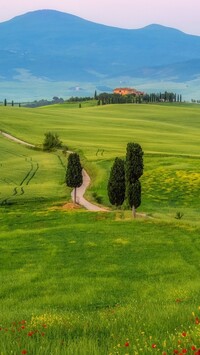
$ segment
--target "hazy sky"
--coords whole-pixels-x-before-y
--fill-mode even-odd
[[[53,9],[73,14],[92,21],[112,26],[124,28],[138,28],[143,27],[149,24],[155,23],[179,29],[187,33],[200,35],[200,0],[1,0],[0,22],[2,22],[29,11],[40,9]]]

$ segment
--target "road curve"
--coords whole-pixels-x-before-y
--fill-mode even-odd
[[[76,199],[78,204],[86,208],[87,210],[92,211],[103,211],[108,212],[108,210],[91,203],[88,201],[83,197],[87,188],[90,184],[91,180],[89,176],[85,170],[83,169],[82,171],[83,181],[82,185],[78,188],[76,190]],[[74,189],[71,194],[71,196],[74,203]]]
[[[108,211],[107,209],[103,208],[91,203],[88,201],[83,197],[87,188],[90,184],[91,180],[89,176],[85,170],[83,168],[82,173],[83,177],[83,181],[82,185],[78,188],[76,190],[77,203],[85,208],[90,211]],[[26,146],[34,148],[35,146],[29,143],[19,139],[15,137],[0,130],[0,134],[1,134],[5,137],[13,141],[21,144]],[[71,196],[74,203],[74,189],[71,194]],[[72,151],[68,151],[68,153],[73,153]]]

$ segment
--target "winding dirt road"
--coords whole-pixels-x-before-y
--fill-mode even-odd
[[[82,185],[78,188],[76,190],[76,195],[77,203],[85,208],[90,211],[103,211],[107,212],[108,210],[102,207],[96,206],[98,205],[93,204],[88,201],[83,197],[87,188],[90,184],[91,179],[90,178],[86,171],[83,168],[82,173],[83,177],[83,181]],[[35,146],[29,143],[19,139],[15,137],[0,130],[0,135],[1,133],[4,137],[23,145],[34,148]],[[74,189],[71,194],[71,196],[74,203]],[[68,153],[72,153],[72,151],[68,151]]]
[[[78,188],[76,190],[76,199],[78,204],[84,207],[88,210],[93,211],[103,211],[108,212],[108,210],[91,203],[88,201],[83,197],[87,188],[90,184],[91,180],[89,176],[85,170],[83,169],[82,171],[83,181],[82,185]],[[74,189],[71,194],[71,196],[74,203]]]

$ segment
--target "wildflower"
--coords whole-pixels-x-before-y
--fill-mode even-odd
[[[198,324],[200,323],[200,321],[198,317],[195,318],[195,323]]]
[[[126,347],[130,346],[129,345],[129,342],[128,341],[123,345]]]
[[[25,326],[23,325],[22,324],[21,329],[25,329]]]
[[[152,344],[152,348],[156,348],[156,344]]]
[[[25,349],[21,351],[21,354],[25,355],[26,353],[27,355],[27,349],[26,351]]]
[[[31,337],[32,337],[34,333],[35,332],[31,331],[29,333],[28,331],[28,336]]]
[[[182,332],[182,336],[185,337],[187,336],[187,333],[186,332]]]
[[[44,336],[46,334],[43,332],[41,332],[41,336]]]
[[[188,350],[186,349],[182,349],[182,353],[185,354],[186,354]]]
[[[191,350],[195,351],[196,349],[197,348],[193,345],[192,347],[191,345]]]
[[[179,352],[180,351],[176,349],[172,352],[175,354],[178,354]]]

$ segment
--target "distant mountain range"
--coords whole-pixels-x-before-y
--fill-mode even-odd
[[[0,23],[0,94],[1,90],[1,83],[9,82],[26,84],[48,82],[52,83],[59,82],[69,82],[70,87],[75,87],[74,91],[79,91],[87,82],[87,87],[112,90],[112,85],[128,85],[135,81],[143,85],[142,90],[150,82],[162,82],[179,83],[180,89],[183,83],[188,82],[198,81],[200,77],[200,37],[186,34],[178,30],[158,25],[152,25],[139,29],[128,30],[97,24],[72,15],[50,10],[40,10],[16,17],[6,22]],[[7,84],[5,93],[9,91],[9,85]]]

